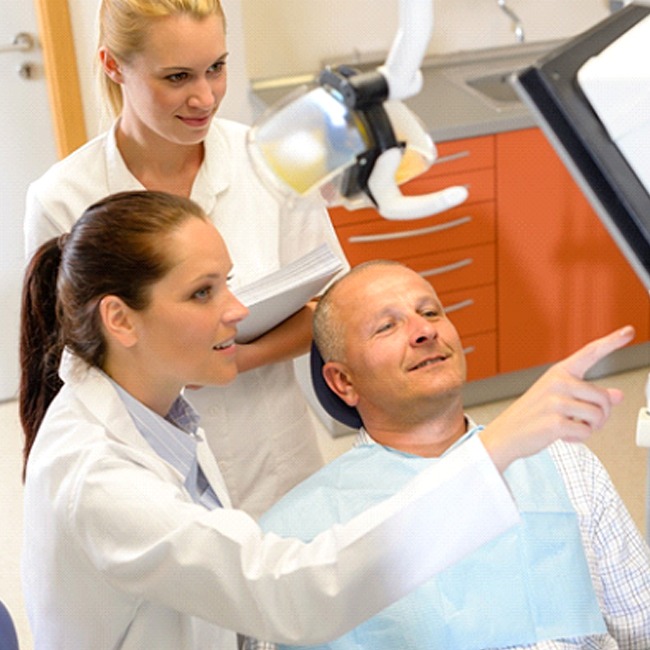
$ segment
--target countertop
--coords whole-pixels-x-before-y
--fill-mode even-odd
[[[405,102],[424,123],[435,142],[489,134],[535,126],[535,121],[527,108],[519,101],[499,101],[489,98],[465,82],[469,80],[493,75],[505,77],[514,70],[526,67],[549,51],[560,45],[561,41],[534,42],[481,50],[468,51],[427,57],[422,63],[423,89],[417,96],[410,98]],[[281,78],[251,81],[251,86],[255,95],[260,99],[264,107],[270,106],[300,85],[314,83],[315,74],[307,74]],[[381,61],[349,63],[365,69],[375,68]]]

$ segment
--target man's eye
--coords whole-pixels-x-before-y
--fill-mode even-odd
[[[387,322],[382,324],[376,329],[376,333],[382,333],[388,331],[393,327],[393,323],[391,322]]]

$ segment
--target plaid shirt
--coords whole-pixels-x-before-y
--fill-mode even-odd
[[[526,650],[650,650],[650,551],[611,482],[606,470],[597,458],[583,445],[559,442],[550,447],[550,452],[565,483],[568,494],[579,518],[581,534],[595,592],[608,629],[607,634],[572,640],[546,641],[526,646]],[[247,639],[244,650],[276,650],[276,644]],[[374,442],[365,431],[360,430],[356,444],[370,444]],[[525,650],[522,646],[509,650]]]

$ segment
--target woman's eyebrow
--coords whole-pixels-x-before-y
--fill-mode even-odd
[[[203,273],[195,277],[192,281],[196,283],[207,280],[219,280],[223,274],[215,272],[216,273]]]

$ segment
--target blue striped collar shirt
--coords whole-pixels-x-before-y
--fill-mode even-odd
[[[184,484],[191,496],[193,501],[211,510],[223,506],[198,463],[197,450],[197,442],[201,440],[199,429],[199,415],[181,394],[174,402],[169,412],[164,418],[147,407],[131,395],[115,382],[111,380],[139,432],[160,457],[175,468],[184,478]]]

